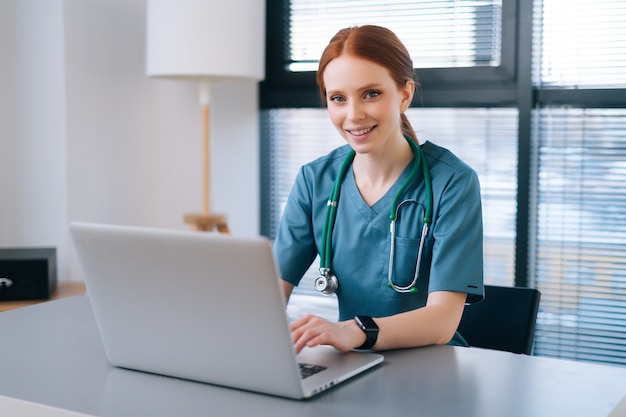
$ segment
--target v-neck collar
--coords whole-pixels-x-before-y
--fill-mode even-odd
[[[379,200],[370,206],[365,202],[360,193],[356,184],[352,165],[349,167],[342,185],[342,194],[346,195],[354,205],[360,214],[368,221],[370,221],[381,215],[389,217],[392,202],[395,194],[409,175],[413,166],[414,157],[407,165],[401,174],[394,183]]]

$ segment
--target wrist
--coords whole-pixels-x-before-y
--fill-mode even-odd
[[[365,335],[365,342],[356,348],[362,350],[372,349],[376,343],[378,336],[379,330],[378,326],[371,316],[356,316],[354,320],[358,327]]]

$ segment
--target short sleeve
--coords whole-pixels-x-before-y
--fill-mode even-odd
[[[438,291],[455,291],[467,293],[467,303],[479,302],[484,297],[483,280],[483,231],[481,198],[479,181],[475,172],[468,167],[459,170],[449,178],[439,197],[439,207],[435,224],[433,230],[434,244],[430,275],[429,292]]]
[[[283,279],[297,286],[302,277],[314,260],[317,254],[312,223],[312,200],[303,169],[300,169],[287,201],[273,246],[274,253]]]

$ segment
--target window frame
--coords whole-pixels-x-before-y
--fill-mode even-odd
[[[420,94],[415,96],[413,105],[423,107],[517,107],[519,116],[518,129],[518,182],[517,201],[515,286],[529,286],[529,273],[532,261],[530,256],[534,234],[535,215],[532,207],[534,200],[532,185],[532,109],[550,105],[568,105],[576,107],[601,108],[626,108],[626,89],[583,89],[567,87],[553,87],[547,88],[533,85],[533,0],[502,0],[502,24],[501,65],[496,67],[417,69],[421,85]],[[260,109],[281,108],[317,108],[321,106],[316,85],[314,72],[289,72],[285,58],[288,39],[282,35],[288,33],[287,18],[289,0],[268,0],[267,4],[266,23],[266,79],[260,83]],[[266,153],[261,152],[261,182],[267,169]],[[263,234],[268,217],[262,208],[261,219],[261,230]],[[261,204],[265,208],[266,188],[261,183],[262,199]],[[262,126],[261,140],[268,139]]]
[[[516,80],[517,69],[515,47],[517,35],[517,0],[502,0],[502,36],[500,48],[501,64],[496,67],[427,68],[421,69],[417,68],[418,78],[421,85],[420,94],[414,97],[413,105],[424,107],[464,107],[513,106],[516,102],[517,85]],[[271,0],[267,2],[266,23],[266,78],[260,85],[260,109],[299,107],[320,107],[320,101],[317,90],[314,71],[293,72],[286,69],[289,63],[286,59],[289,41],[286,35],[289,31],[288,22],[289,0]]]
[[[498,67],[430,69],[416,69],[423,87],[412,103],[417,107],[509,107],[516,108],[518,113],[518,136],[517,207],[516,221],[514,285],[524,287],[535,287],[535,251],[537,247],[538,187],[536,175],[538,170],[535,137],[535,111],[553,106],[594,109],[626,109],[626,88],[582,88],[567,86],[554,86],[536,85],[533,81],[533,58],[534,14],[535,0],[502,0],[502,64]],[[260,109],[283,108],[320,108],[314,73],[291,73],[286,70],[287,62],[281,57],[288,42],[282,35],[287,32],[283,22],[289,0],[268,1],[267,28],[267,78],[260,86]],[[270,218],[267,211],[269,197],[264,180],[269,169],[266,150],[268,145],[261,144],[261,232],[267,236],[265,224]],[[261,126],[261,142],[270,140],[266,130],[267,126]]]
[[[516,221],[516,248],[515,257],[515,285],[528,286],[528,271],[530,180],[530,151],[531,137],[530,120],[535,94],[532,89],[532,0],[502,0],[502,17],[501,62],[498,67],[425,68],[416,70],[421,86],[419,93],[415,95],[412,106],[423,107],[509,107],[518,108],[519,115],[518,178],[518,213]],[[318,92],[314,72],[292,72],[287,69],[289,62],[285,59],[289,41],[285,34],[289,33],[288,22],[289,0],[271,0],[267,2],[266,25],[266,79],[260,83],[260,110],[280,108],[318,108],[322,106]],[[262,234],[269,236],[269,227],[265,226],[271,219],[269,211],[269,191],[263,179],[269,177],[269,164],[266,145],[261,148],[261,206],[260,229]],[[266,126],[261,126],[261,141],[269,140]],[[520,44],[526,44],[527,48],[520,48]]]

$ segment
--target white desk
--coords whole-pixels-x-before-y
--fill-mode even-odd
[[[613,367],[470,348],[439,346],[386,352],[384,364],[311,400],[295,401],[171,378],[114,368],[106,360],[87,297],[71,297],[0,314],[0,396],[17,399],[16,404],[23,405],[22,400],[54,407],[52,416],[60,409],[97,416],[247,416],[342,416],[462,416],[466,417],[517,416],[541,417],[546,416],[626,416],[626,368]]]

